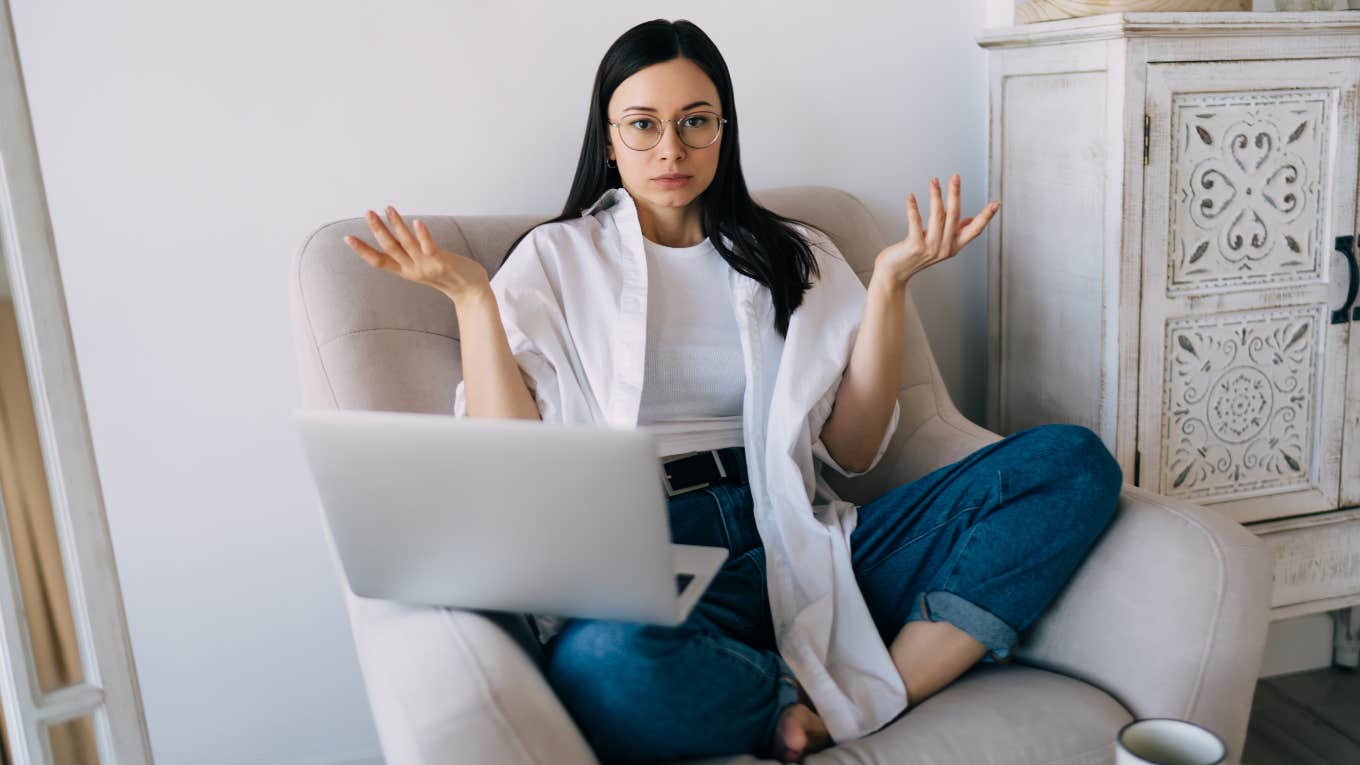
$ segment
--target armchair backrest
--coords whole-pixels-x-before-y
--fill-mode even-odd
[[[369,266],[342,241],[346,234],[373,240],[364,219],[357,217],[326,223],[310,234],[294,257],[290,274],[290,303],[304,408],[349,409],[452,413],[455,387],[461,378],[459,335],[452,303],[437,291]],[[954,409],[940,376],[911,297],[907,301],[901,416],[898,431],[879,468],[860,479],[846,480],[834,475],[832,485],[849,500],[863,502],[904,479],[901,468],[919,461],[899,459],[910,434],[930,418]],[[876,254],[887,244],[864,204],[851,194],[826,186],[794,186],[769,189],[752,194],[760,204],[781,214],[805,220],[826,232],[867,284]],[[493,274],[510,244],[524,231],[556,213],[533,215],[419,215],[437,241],[447,249],[477,259]],[[875,474],[894,472],[893,481],[873,480]]]

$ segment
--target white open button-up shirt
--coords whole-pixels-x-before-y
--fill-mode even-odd
[[[744,359],[743,437],[755,517],[766,553],[767,583],[777,644],[838,743],[856,739],[886,725],[907,707],[906,688],[872,620],[852,569],[849,538],[856,525],[857,506],[838,498],[821,477],[813,458],[847,476],[858,475],[837,465],[819,438],[830,413],[862,318],[867,292],[852,268],[824,234],[799,227],[811,240],[821,273],[791,317],[786,338],[777,334],[769,289],[732,269],[728,269]],[[611,188],[578,218],[538,226],[522,239],[491,280],[512,352],[534,395],[544,422],[637,427],[647,339],[648,272],[636,204],[625,188]],[[898,423],[901,408],[895,403],[892,418],[870,467],[879,462]],[[456,389],[454,416],[467,416],[463,382]]]

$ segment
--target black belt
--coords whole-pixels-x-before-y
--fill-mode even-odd
[[[728,447],[722,449],[702,451],[667,457],[661,461],[663,487],[669,497],[706,487],[722,480],[745,481],[747,477],[744,447]]]

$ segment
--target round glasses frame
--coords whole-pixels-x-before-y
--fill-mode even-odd
[[[630,116],[642,117],[656,121],[661,124],[661,129],[657,134],[656,141],[651,145],[644,148],[637,148],[630,145],[623,139],[620,125],[624,118],[620,118],[620,122],[606,121],[611,126],[620,130],[620,139],[625,146],[636,151],[648,151],[660,143],[667,129],[666,123],[673,123],[699,115],[710,115],[718,121],[718,129],[712,140],[700,146],[693,145],[685,140],[683,133],[680,134],[680,141],[690,148],[701,149],[710,146],[722,136],[723,126],[728,120],[711,111],[697,111],[686,114],[681,117],[672,119],[660,119],[644,114],[635,114]]]

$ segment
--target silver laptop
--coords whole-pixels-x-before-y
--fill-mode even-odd
[[[655,438],[648,431],[442,415],[358,410],[295,410],[293,414],[341,564],[351,589],[360,596],[426,604],[675,625],[683,622],[728,555],[726,548],[671,544]]]

